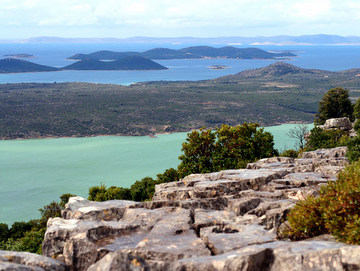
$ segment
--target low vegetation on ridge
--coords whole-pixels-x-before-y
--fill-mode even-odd
[[[263,68],[245,71],[240,73],[211,80],[191,82],[187,81],[175,82],[164,81],[139,83],[128,86],[83,83],[15,84],[0,84],[0,139],[76,136],[115,135],[149,135],[158,133],[188,131],[206,126],[211,129],[227,124],[233,126],[246,122],[258,123],[262,126],[267,126],[290,122],[312,122],[318,107],[318,103],[326,90],[341,85],[350,90],[350,97],[354,99],[359,98],[360,82],[360,70],[352,70],[341,72],[336,72],[302,69],[286,63],[278,62]]]

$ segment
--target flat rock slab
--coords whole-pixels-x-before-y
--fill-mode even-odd
[[[352,246],[324,239],[299,242],[276,241],[276,232],[285,220],[288,213],[297,201],[302,200],[308,195],[316,196],[321,186],[336,178],[336,173],[348,164],[345,156],[346,148],[335,148],[303,153],[303,157],[299,159],[280,157],[265,158],[248,165],[247,169],[236,169],[204,174],[192,174],[177,182],[156,185],[153,200],[140,203],[124,201],[93,202],[77,197],[71,199],[63,213],[63,218],[50,219],[43,246],[43,254],[63,261],[71,271],[84,270],[167,270],[220,270],[271,270],[275,271],[302,270],[360,270],[360,246]]]
[[[26,252],[6,251],[0,251],[0,270],[22,270],[51,271],[65,271],[66,267],[64,263],[54,260],[50,258],[31,253]]]

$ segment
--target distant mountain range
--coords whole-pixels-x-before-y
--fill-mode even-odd
[[[157,48],[145,51],[146,52],[123,52],[99,51],[88,54],[78,54],[68,57],[68,59],[76,60],[83,59],[112,60],[119,59],[130,56],[141,56],[150,59],[193,59],[216,58],[248,59],[276,59],[280,57],[292,57],[297,56],[290,52],[271,53],[261,49],[255,48],[240,48],[229,46],[218,48],[207,46],[195,46],[193,47],[189,47],[177,50],[165,48]]]
[[[181,44],[185,43],[190,44],[231,44],[258,45],[266,44],[293,45],[315,45],[356,44],[360,45],[360,36],[345,36],[333,35],[319,34],[317,35],[308,35],[294,36],[284,35],[264,37],[265,36],[249,37],[241,37],[237,36],[227,37],[200,38],[194,37],[165,37],[161,38],[149,37],[114,38],[72,38],[50,37],[34,37],[26,39],[16,40],[0,40],[0,42],[32,43],[154,43],[158,44],[173,43],[177,43]]]
[[[62,70],[163,70],[167,68],[149,59],[139,56],[130,56],[114,61],[102,61],[91,59],[85,59],[72,64],[62,68],[57,68],[49,66],[40,65],[29,61],[12,58],[0,59],[0,73],[13,73],[36,72],[61,71]]]

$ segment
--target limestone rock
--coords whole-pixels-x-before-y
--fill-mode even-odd
[[[335,242],[330,238],[298,242],[276,241],[277,228],[286,226],[284,222],[287,214],[297,201],[302,200],[308,195],[317,195],[319,188],[330,180],[335,180],[338,172],[347,165],[346,147],[332,149],[323,149],[312,152],[304,152],[302,158],[296,159],[281,157],[267,158],[248,165],[246,169],[236,169],[204,174],[192,174],[177,182],[157,185],[153,200],[140,203],[124,201],[93,202],[77,197],[71,199],[62,214],[62,218],[50,219],[43,244],[43,254],[63,261],[70,270],[161,270],[272,270],[276,271],[295,270],[360,270],[360,247]]]
[[[346,131],[348,131],[352,129],[352,124],[348,117],[344,117],[342,118],[333,118],[326,120],[324,126],[323,124],[323,129],[338,129]]]
[[[28,271],[26,270],[37,271],[65,271],[66,267],[64,263],[54,260],[50,258],[31,253],[26,252],[4,251],[0,251],[0,270],[21,270]]]

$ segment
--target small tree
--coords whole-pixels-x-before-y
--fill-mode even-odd
[[[308,128],[306,124],[304,123],[298,125],[293,128],[291,128],[287,134],[288,136],[297,140],[296,144],[298,149],[303,150],[305,146],[306,141],[305,139],[306,135],[308,132]]]
[[[327,119],[334,118],[348,117],[353,120],[353,107],[349,98],[349,90],[342,88],[338,87],[330,90],[325,94],[319,104],[318,114],[316,116],[315,123],[318,125],[324,124]]]

